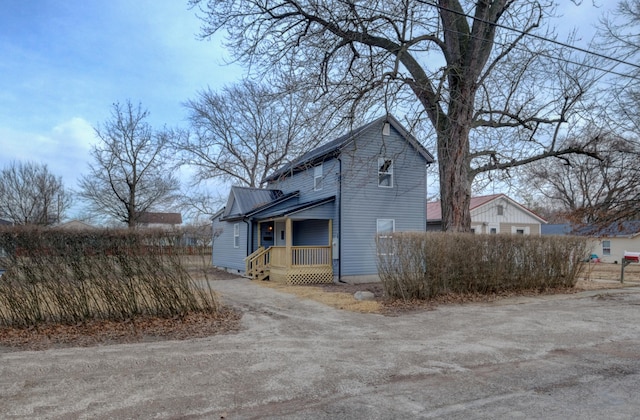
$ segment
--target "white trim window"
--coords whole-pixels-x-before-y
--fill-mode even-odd
[[[240,225],[239,223],[235,223],[233,226],[234,240],[233,239],[234,248],[239,248],[240,244]]]
[[[393,250],[390,248],[392,244],[391,239],[395,230],[395,219],[377,219],[377,227],[378,249],[378,255],[393,255]]]
[[[314,191],[318,191],[322,190],[323,186],[323,167],[322,163],[314,167]]]
[[[378,186],[385,188],[393,188],[393,161],[392,159],[380,157],[378,160]]]
[[[530,228],[527,226],[512,226],[511,228],[511,232],[512,234],[521,235],[530,235]]]
[[[611,254],[611,241],[609,240],[603,240],[602,243],[602,255],[605,256],[610,256]]]

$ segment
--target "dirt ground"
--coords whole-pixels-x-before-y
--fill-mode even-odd
[[[640,382],[640,287],[585,291],[566,294],[506,297],[490,302],[440,304],[429,310],[406,311],[391,316],[343,310],[242,278],[210,281],[223,303],[242,312],[241,326],[236,332],[182,340],[163,340],[118,344],[56,348],[36,352],[0,350],[0,417],[8,419],[111,419],[115,418],[198,419],[348,419],[436,418],[459,419],[514,418],[602,418],[635,419],[640,408],[637,392]]]
[[[237,331],[240,327],[241,314],[234,308],[226,306],[217,315],[205,314],[192,314],[182,319],[165,319],[148,317],[126,322],[96,321],[84,324],[72,325],[52,325],[26,329],[0,327],[0,350],[40,350],[73,346],[86,347],[100,345],[168,340],[179,340],[209,336]],[[369,283],[353,285],[343,283],[312,286],[288,286],[270,282],[255,282],[260,286],[295,295],[300,298],[312,300],[338,309],[364,313],[374,313],[392,316],[407,312],[422,310],[432,310],[439,305],[479,302],[491,302],[515,296],[537,296],[539,292],[512,293],[499,295],[440,296],[432,301],[390,301],[385,298],[382,283]],[[569,293],[591,290],[619,288],[640,285],[640,264],[631,264],[625,268],[625,283],[620,283],[620,265],[599,263],[587,264],[575,289],[547,291],[546,294]],[[194,277],[205,278],[215,281],[237,279],[242,277],[214,268],[206,267],[206,277],[198,264],[193,264],[191,270]],[[352,296],[356,291],[369,291],[375,294],[375,301],[358,301]]]

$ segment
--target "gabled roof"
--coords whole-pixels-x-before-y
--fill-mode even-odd
[[[302,170],[329,157],[337,156],[343,148],[349,144],[360,134],[368,129],[379,125],[382,127],[384,123],[388,123],[396,129],[414,148],[428,163],[433,163],[435,159],[414,136],[409,133],[392,115],[387,115],[378,118],[343,135],[329,142],[322,145],[315,149],[304,154],[293,161],[277,170],[265,179],[267,182],[275,180],[288,173],[295,172]]]
[[[274,201],[283,196],[283,192],[281,190],[273,189],[267,189],[250,187],[232,186],[230,192],[226,208],[225,217],[232,216],[227,212],[231,212],[235,203],[238,210],[236,214],[239,215],[244,215],[254,209]]]
[[[584,226],[573,230],[574,234],[583,236],[604,237],[624,237],[631,238],[640,235],[640,220],[635,220],[631,221],[621,221],[612,223],[604,227],[592,226]]]
[[[299,190],[285,195],[281,190],[273,189],[266,189],[247,187],[233,186],[230,191],[229,198],[224,210],[222,220],[234,220],[246,217],[295,197],[299,196]],[[230,213],[234,207],[234,203],[237,204],[237,212]]]
[[[510,203],[516,206],[533,217],[537,219],[542,223],[547,223],[544,219],[525,207],[515,201],[504,194],[496,194],[483,196],[471,197],[470,202],[470,211],[477,209],[495,200],[502,198],[506,200]],[[442,214],[441,201],[427,202],[426,212],[427,210],[427,222],[438,222],[442,220]]]
[[[139,214],[137,219],[137,223],[154,224],[163,224],[174,225],[182,223],[182,218],[180,213],[172,213],[150,212],[143,212]]]

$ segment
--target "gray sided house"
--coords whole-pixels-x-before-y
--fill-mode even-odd
[[[264,278],[296,284],[331,282],[338,280],[354,283],[377,280],[376,236],[402,231],[424,231],[426,224],[426,166],[434,162],[433,156],[390,115],[377,119],[307,153],[270,175],[265,188],[232,187],[226,206],[213,217],[213,264],[218,267],[244,273],[254,278]]]

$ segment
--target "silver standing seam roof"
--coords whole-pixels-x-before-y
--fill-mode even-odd
[[[334,156],[339,154],[342,148],[351,142],[359,134],[373,126],[387,122],[391,124],[415,149],[429,164],[435,162],[434,158],[415,137],[408,132],[392,115],[385,115],[353,130],[348,133],[320,146],[319,147],[304,154],[290,163],[282,167],[267,177],[265,181],[269,182],[276,180],[285,174],[298,172],[315,163],[324,159],[329,156]]]

